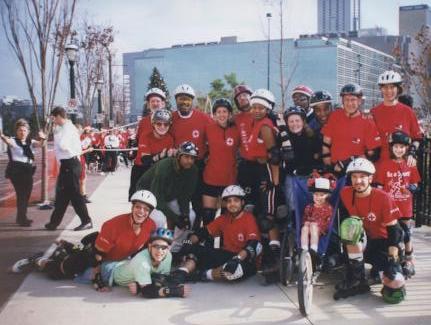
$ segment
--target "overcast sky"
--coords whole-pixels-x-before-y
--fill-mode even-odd
[[[169,47],[175,44],[217,41],[223,36],[237,36],[239,41],[245,41],[267,39],[267,23],[266,12],[272,12],[271,27],[271,39],[280,37],[278,0],[109,0],[79,0],[79,7],[76,17],[83,16],[91,17],[91,22],[95,24],[112,25],[116,31],[114,47],[117,51],[116,65],[121,63],[121,53],[154,48]],[[431,4],[431,0],[362,0],[361,17],[361,28],[381,26],[387,29],[389,34],[398,34],[398,5],[423,4]],[[286,0],[284,37],[296,37],[300,34],[317,33],[317,0]],[[0,97],[6,95],[16,95],[23,98],[28,98],[24,80],[20,70],[4,39],[3,30],[0,30]],[[61,82],[60,91],[62,96],[67,96],[68,90],[67,78]]]

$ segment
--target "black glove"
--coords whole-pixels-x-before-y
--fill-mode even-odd
[[[388,260],[387,266],[384,272],[384,275],[391,280],[394,280],[396,276],[397,273],[401,273],[402,275],[402,269],[400,263],[393,257],[389,257]]]
[[[417,159],[417,149],[415,145],[411,144],[408,149],[407,155],[410,156],[411,156],[415,159]]]
[[[92,280],[93,286],[97,291],[98,291],[106,287],[105,283],[103,282],[102,277],[100,272],[98,272],[97,274],[96,272],[94,279]]]
[[[288,129],[286,125],[281,125],[279,126],[278,127],[279,131],[278,136],[279,140],[281,143],[286,141],[290,139],[289,138]]]
[[[237,255],[230,260],[223,266],[223,271],[228,272],[226,273],[234,274],[237,269],[237,268],[241,261]]]
[[[191,224],[190,220],[189,215],[183,214],[181,215],[180,215],[176,224],[177,227],[182,230],[188,230],[191,228]]]

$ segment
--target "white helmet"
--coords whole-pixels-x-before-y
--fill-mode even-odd
[[[375,174],[376,170],[374,164],[370,161],[364,158],[357,158],[350,162],[346,170],[346,174],[350,174],[356,172],[362,172],[371,175]]]
[[[250,105],[257,104],[258,104],[262,105],[268,109],[273,109],[275,105],[275,98],[271,91],[270,91],[266,89],[256,89],[252,94],[250,98]]]
[[[183,94],[191,97],[194,98],[196,97],[195,93],[193,89],[190,85],[184,84],[180,84],[174,91],[174,96],[175,98],[179,95]]]
[[[133,204],[136,201],[142,202],[148,205],[153,208],[156,208],[157,204],[157,200],[153,193],[147,190],[139,190],[133,194],[130,200]]]
[[[148,90],[145,95],[145,99],[148,100],[150,96],[154,95],[159,96],[162,100],[166,100],[166,95],[164,91],[158,88],[152,88]]]
[[[222,199],[224,199],[232,196],[241,197],[241,198],[245,197],[245,192],[240,185],[230,185],[225,188],[222,193]]]
[[[378,81],[378,85],[393,84],[400,84],[402,83],[402,79],[400,74],[397,72],[390,70],[384,72],[379,76]]]

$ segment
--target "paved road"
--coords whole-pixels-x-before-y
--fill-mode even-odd
[[[75,284],[71,281],[49,281],[42,274],[34,273],[28,275],[20,287],[6,304],[0,314],[0,324],[6,325],[19,324],[100,324],[127,323],[128,325],[149,323],[156,324],[319,324],[361,324],[422,325],[431,324],[431,253],[429,249],[431,242],[431,229],[423,227],[415,235],[418,275],[408,282],[408,299],[401,304],[393,306],[384,303],[379,294],[379,287],[374,287],[371,294],[359,296],[336,302],[332,301],[333,285],[334,279],[320,278],[323,285],[315,288],[313,313],[307,318],[301,317],[297,307],[296,286],[284,287],[276,285],[268,286],[261,286],[255,277],[238,284],[202,283],[192,284],[192,293],[189,298],[161,299],[149,300],[130,296],[125,288],[116,288],[110,293],[98,293],[87,286]],[[94,203],[89,205],[90,213],[99,225],[106,219],[131,209],[126,200],[129,170],[123,168],[114,175],[107,175],[91,197]],[[85,234],[65,230],[59,235],[63,238],[76,241]],[[70,229],[78,223],[76,216],[66,228]],[[2,274],[2,278],[11,279],[14,275]]]

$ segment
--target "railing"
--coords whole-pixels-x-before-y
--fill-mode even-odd
[[[418,156],[418,168],[422,179],[420,191],[415,195],[414,204],[414,214],[417,228],[423,225],[431,226],[431,138],[429,137],[424,140],[424,141]]]

